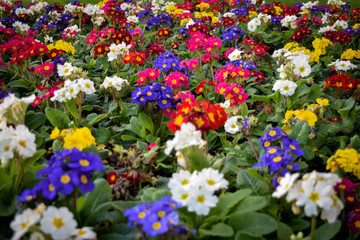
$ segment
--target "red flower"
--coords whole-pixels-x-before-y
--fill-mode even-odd
[[[41,101],[41,98],[37,96],[36,95],[35,99],[31,104],[31,106],[35,107],[39,105],[40,105]]]
[[[113,172],[109,172],[107,176],[107,180],[109,184],[115,184],[117,180],[118,176],[116,172],[112,171]]]

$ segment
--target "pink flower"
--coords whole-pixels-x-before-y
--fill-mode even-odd
[[[179,72],[176,71],[172,73],[164,78],[163,83],[165,83],[169,86],[170,86],[174,89],[178,89],[179,86],[184,85],[185,87],[189,87],[190,84],[189,84],[187,76]]]
[[[198,59],[200,58],[194,58],[190,59],[187,63],[187,66],[189,70],[195,70],[197,67],[199,62]]]
[[[34,100],[31,104],[31,106],[35,107],[39,105],[40,105],[41,101],[41,98],[37,96],[36,96]]]
[[[148,145],[146,146],[148,150],[149,150],[157,146],[156,142],[155,142],[150,145]]]

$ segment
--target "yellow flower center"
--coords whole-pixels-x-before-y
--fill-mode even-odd
[[[313,202],[315,202],[319,200],[319,194],[317,193],[312,192],[309,197],[309,199]]]
[[[64,224],[62,218],[56,218],[55,216],[53,223],[54,226],[58,229],[59,229],[64,226]]]
[[[70,180],[70,177],[66,174],[61,177],[61,181],[63,184],[67,184]]]
[[[201,196],[198,196],[196,201],[200,203],[204,203],[206,199],[205,199],[204,195],[199,195]]]
[[[161,223],[160,222],[156,222],[152,224],[152,228],[155,230],[157,230],[161,228]]]
[[[208,179],[207,182],[209,185],[215,185],[216,182],[214,180],[210,179]]]

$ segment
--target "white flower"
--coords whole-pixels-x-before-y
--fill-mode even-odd
[[[222,188],[227,188],[229,182],[225,179],[223,174],[219,173],[219,171],[211,168],[206,168],[199,172],[197,180],[199,184],[200,185],[209,191],[214,191],[218,190]]]
[[[286,65],[282,64],[281,65],[277,70],[278,73],[279,71],[279,76],[281,79],[285,79],[287,75],[285,70],[285,66]]]
[[[28,240],[45,240],[45,237],[39,232],[34,232],[30,235],[30,239]]]
[[[334,26],[341,27],[344,31],[347,27],[348,29],[348,25],[347,21],[341,20],[337,20],[334,24]]]
[[[194,145],[202,145],[205,143],[203,139],[202,141],[201,135],[201,131],[197,130],[195,126],[190,122],[186,123],[182,123],[181,128],[180,130],[175,132],[175,135],[173,140],[168,140],[166,144],[165,154],[169,155],[171,151],[175,148],[176,151]]]
[[[294,73],[302,77],[307,77],[311,72],[311,67],[308,62],[310,56],[306,54],[300,54],[300,55],[293,57],[290,58],[295,66]]]
[[[349,61],[345,60],[341,60],[339,59],[334,62],[331,63],[327,66],[333,67],[338,71],[344,71],[353,70],[357,68],[357,66],[353,64]]]
[[[57,208],[53,206],[49,206],[43,213],[43,216],[40,222],[40,226],[42,231],[48,234],[50,234],[53,239],[66,239],[72,235],[75,231],[78,223],[74,220],[73,215],[66,207]]]
[[[77,94],[80,92],[80,88],[79,87],[75,81],[74,82],[70,80],[66,80],[65,83],[65,98],[69,100],[76,98]]]
[[[91,16],[92,15],[96,14],[100,9],[100,7],[96,5],[91,4],[87,4],[84,10],[84,14],[85,13]]]
[[[230,54],[229,54],[228,58],[230,61],[241,60],[241,54],[245,53],[244,52],[237,49],[236,49]]]
[[[123,86],[129,83],[128,82],[128,81],[117,76],[112,76],[114,77],[106,77],[100,87],[103,88],[107,89],[113,87],[117,90],[120,91]]]
[[[14,151],[15,146],[12,140],[12,136],[14,135],[14,131],[13,127],[7,127],[1,130],[0,133],[0,158],[3,159],[9,159],[14,157]]]
[[[230,100],[229,99],[227,100],[223,103],[220,103],[220,106],[224,108],[225,110],[230,107]]]
[[[80,91],[85,93],[87,94],[91,94],[95,93],[96,90],[94,86],[94,82],[89,79],[87,79],[81,78],[77,80],[77,85],[78,83],[79,89]]]
[[[196,172],[192,174],[188,171],[182,170],[182,169],[178,172],[180,173],[174,173],[169,181],[168,185],[172,193],[173,192],[174,192],[181,188],[184,189],[189,189],[191,185],[192,182],[197,178],[196,174],[197,174]]]
[[[60,77],[65,76],[69,76],[75,69],[73,65],[72,67],[72,64],[67,62],[63,65],[59,64],[57,66],[58,70],[58,74]]]
[[[20,214],[18,214],[10,224],[10,228],[14,231],[14,234],[12,238],[14,240],[20,239],[28,230],[28,228],[32,225],[36,223],[40,220],[40,215],[34,211],[30,209],[26,209],[25,211]]]
[[[288,173],[286,173],[284,177],[282,177],[278,186],[275,192],[273,192],[272,196],[276,198],[280,198],[288,192],[291,188],[296,180],[299,176],[299,173],[292,174]]]
[[[138,20],[139,21],[137,16],[133,15],[132,16],[128,16],[127,18],[127,22],[130,23],[131,22],[136,24],[137,22],[138,24]]]
[[[54,38],[47,35],[44,37],[45,42],[53,42],[54,40],[52,39]]]
[[[336,195],[337,194],[333,194],[330,196],[333,202],[329,209],[323,209],[321,213],[321,219],[326,220],[330,223],[332,223],[336,221],[337,217],[340,213],[343,208],[344,208],[344,204],[342,202]]]
[[[320,181],[316,183],[311,179],[302,181],[301,186],[302,190],[297,197],[296,206],[304,206],[304,210],[306,215],[310,217],[318,215],[318,207],[328,210],[333,202],[330,196],[334,192],[333,187],[325,182]]]
[[[240,131],[240,129],[238,121],[240,117],[238,116],[235,116],[228,118],[226,121],[224,125],[225,131],[231,134],[234,134]]]
[[[178,165],[184,168],[186,168],[187,164],[187,163],[183,155],[180,151],[178,151],[176,152],[177,160]]]
[[[96,237],[96,233],[92,231],[93,230],[89,227],[84,227],[80,229],[76,229],[74,233],[72,234],[75,235],[75,240],[88,239],[95,239]]]
[[[196,212],[196,214],[201,215],[208,215],[211,207],[215,207],[218,201],[218,197],[214,196],[212,191],[208,191],[207,189],[203,188],[195,191],[191,191],[190,194],[190,198],[187,205],[190,212]]]
[[[20,155],[24,157],[31,157],[36,152],[35,135],[29,131],[27,127],[26,126],[21,124],[17,126],[13,134],[13,139],[12,137],[13,144]]]
[[[282,95],[286,96],[290,96],[294,94],[296,87],[297,89],[297,84],[292,81],[288,80],[277,80],[274,85],[273,88],[274,91],[278,91],[279,90]]]

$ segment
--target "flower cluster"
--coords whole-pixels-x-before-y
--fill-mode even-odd
[[[138,86],[140,86],[149,82],[149,81],[153,81],[160,76],[159,70],[157,69],[148,68],[143,71],[138,73],[139,79],[137,81]]]
[[[62,151],[55,151],[55,152],[50,159],[45,168],[37,172],[36,176],[39,178],[42,176],[46,176],[32,189],[25,189],[17,199],[21,202],[27,202],[33,200],[40,191],[42,196],[46,199],[53,200],[57,197],[58,192],[64,195],[69,195],[78,187],[82,193],[90,192],[96,187],[90,179],[92,172],[99,170],[100,171],[104,171],[105,169],[99,156],[97,156],[92,153],[87,153],[76,148],[66,149]]]
[[[101,88],[108,89],[114,88],[118,91],[120,91],[124,85],[128,84],[128,81],[117,76],[112,76],[114,77],[105,77],[105,78],[103,82],[100,86]]]
[[[74,217],[73,213],[69,211],[67,207],[62,207],[58,208],[54,206],[50,206],[46,207],[44,204],[40,204],[37,208],[33,210],[29,208],[25,209],[22,213],[16,215],[13,221],[10,223],[10,227],[14,232],[12,239],[16,240],[20,239],[25,235],[29,234],[30,239],[44,239],[48,238],[57,239],[96,239],[96,233],[92,231],[92,228],[88,227],[77,228],[78,225]]]
[[[189,103],[190,102],[185,102],[181,104],[177,105],[176,110],[177,108],[177,113],[172,116],[173,121],[168,123],[168,127],[174,132],[180,130],[182,123],[192,122],[195,125],[197,130],[204,132],[210,130],[214,130],[223,125],[227,119],[227,115],[224,109],[219,105],[210,104],[208,101],[203,100],[198,102],[197,101]]]
[[[127,44],[123,42],[118,44],[113,43],[110,45],[109,50],[107,54],[108,58],[108,61],[112,61],[118,59],[119,55],[121,57],[127,56],[128,53],[129,55],[129,50],[131,46],[132,45],[125,45]],[[95,52],[98,51],[98,47],[96,50],[95,48]],[[130,61],[131,55],[130,58],[127,60]]]
[[[263,134],[265,135],[259,139],[262,147],[265,151],[259,159],[261,162],[257,163],[252,167],[263,167],[267,168],[268,173],[275,177],[273,180],[273,185],[276,187],[283,176],[287,173],[294,171],[299,170],[299,165],[291,161],[295,160],[294,156],[302,156],[304,151],[300,149],[299,142],[291,138],[283,131],[280,128],[276,127]]]
[[[159,201],[154,201],[152,204],[146,203],[141,204],[129,209],[125,210],[124,215],[128,217],[128,226],[139,226],[146,233],[153,237],[157,235],[163,234],[172,231],[181,226],[176,226],[179,222],[179,214],[175,210],[181,207],[180,204],[173,200],[171,197],[165,196]]]
[[[349,148],[351,149],[343,149],[345,150],[340,149],[336,151],[336,153],[327,160],[327,165],[326,169],[331,169],[329,170],[334,171],[340,168],[344,170],[345,172],[349,172],[356,176],[356,177],[360,179],[360,155],[355,149]]]
[[[140,52],[134,51],[136,52],[131,52],[127,53],[124,57],[123,63],[125,64],[134,63],[139,65],[144,64],[145,59],[146,61],[146,56],[144,52]]]
[[[166,85],[171,86],[172,89],[178,89],[181,85],[187,88],[191,85],[189,84],[188,80],[188,77],[185,75],[179,72],[176,71],[166,76],[163,81]]]
[[[333,87],[335,89],[341,89],[345,91],[346,91],[350,89],[354,89],[359,85],[360,81],[355,79],[351,79],[350,76],[346,75],[342,73],[343,74],[338,74],[332,75],[332,76],[327,78],[326,81],[324,88],[325,89],[329,87]]]
[[[289,202],[295,201],[295,205],[299,207],[304,206],[305,215],[309,217],[317,217],[321,209],[321,219],[326,220],[330,223],[334,223],[344,206],[342,202],[338,197],[333,187],[342,180],[335,174],[329,173],[320,173],[315,171],[305,174],[301,180],[294,183],[298,176],[298,174],[288,175],[281,180],[279,185],[273,195],[273,197],[279,198],[287,194],[286,199]]]
[[[297,85],[295,82],[288,80],[277,80],[273,86],[273,90],[276,91],[280,91],[280,94],[286,96],[291,96],[294,94],[296,87],[297,89]]]
[[[64,148],[69,149],[71,149],[75,147],[80,150],[83,150],[84,148],[89,147],[93,144],[96,145],[95,139],[92,135],[89,129],[86,127],[74,129],[64,129],[60,131],[57,127],[55,127],[52,132],[50,136],[51,139],[56,139],[59,141],[63,141],[64,143]]]
[[[208,215],[211,208],[216,206],[218,199],[216,195],[214,195],[215,191],[228,187],[228,182],[220,172],[211,168],[205,168],[198,172],[196,171],[192,173],[182,170],[178,173],[174,173],[171,178],[168,185],[172,194],[173,199],[178,202],[187,207],[190,212],[195,212],[199,215]]]
[[[248,97],[248,96],[247,92],[246,94],[244,88],[234,83],[231,83],[223,82],[221,83],[216,85],[215,90],[215,92],[220,93],[220,94],[225,96],[226,99],[230,101],[230,106],[233,106],[241,104],[245,102]]]
[[[228,118],[225,123],[224,126],[226,132],[231,134],[235,134],[248,127],[248,123],[249,119],[247,118],[244,119],[242,116],[233,116],[229,118]]]
[[[166,53],[168,52],[164,52],[160,54],[159,57],[154,60],[154,65],[156,69],[157,67],[160,71],[167,72],[170,70],[176,71],[180,71],[181,70],[180,65],[180,61],[179,57],[175,56],[172,52]]]
[[[94,82],[89,79],[80,78],[73,81],[69,80],[65,80],[64,87],[55,91],[54,95],[51,99],[51,101],[53,101],[66,102],[67,100],[76,99],[80,96],[82,96],[85,94],[92,94],[96,91],[94,86]]]
[[[143,88],[139,87],[134,90],[131,95],[132,101],[143,106],[148,102],[153,103],[157,103],[157,104],[161,109],[165,109],[171,107],[172,105],[172,99],[175,99],[174,98],[171,91],[171,87],[169,86],[164,86],[164,85],[153,82],[147,85]]]

